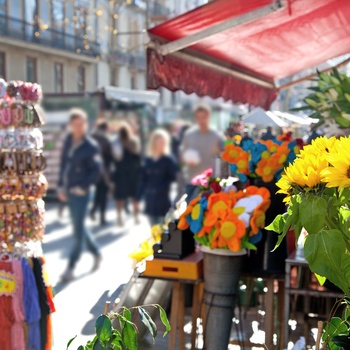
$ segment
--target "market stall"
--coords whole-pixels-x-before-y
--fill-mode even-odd
[[[39,128],[44,124],[44,115],[40,106],[42,94],[40,85],[18,81],[6,82],[0,78],[0,185],[1,189],[0,208],[0,319],[1,326],[0,339],[0,346],[1,350],[24,349],[31,349],[36,350],[52,348],[52,338],[51,313],[55,311],[52,288],[48,280],[41,244],[45,229],[45,210],[42,198],[47,188],[47,181],[43,174],[46,164],[46,160],[43,154],[43,137]]]
[[[148,88],[153,89],[163,86],[172,91],[182,90],[188,93],[194,92],[200,96],[222,97],[233,102],[250,104],[268,109],[279,91],[308,78],[304,77],[297,80],[290,79],[288,83],[280,86],[279,81],[312,67],[316,67],[329,59],[346,54],[350,51],[350,44],[347,33],[350,29],[350,5],[349,1],[335,0],[279,1],[263,0],[245,1],[217,0],[150,29],[149,33],[151,40],[148,51],[148,73],[147,82]]]
[[[200,96],[221,97],[235,103],[246,103],[252,106],[259,106],[267,110],[280,91],[310,78],[316,74],[316,68],[329,59],[347,54],[350,50],[350,44],[347,33],[350,29],[350,3],[341,0],[275,1],[267,0],[245,1],[217,0],[148,30],[151,40],[148,49],[148,75],[147,80],[148,88],[156,89],[162,86],[172,91],[182,90],[187,93],[195,93]],[[293,162],[286,153],[288,146],[282,146],[279,160],[274,155],[275,162],[269,159],[263,159],[266,155],[260,146],[249,150],[247,159],[235,148],[229,152],[234,159],[230,170],[242,180],[246,179],[245,160],[261,154],[258,169],[253,177],[262,177],[264,184],[260,180],[259,188],[269,188],[271,195],[276,191],[275,180],[270,176],[280,162]],[[268,348],[273,348],[271,328],[273,324],[268,321],[266,344]],[[293,75],[311,68],[315,68],[315,74],[310,75],[302,74],[301,78],[293,79]],[[270,119],[281,120],[281,124],[287,124],[288,118],[281,119],[277,116]],[[346,121],[349,116],[340,116],[339,121],[345,125]],[[268,144],[269,150],[273,154],[278,147]],[[226,239],[233,236],[232,232],[222,233]],[[204,339],[214,329],[205,329]],[[194,205],[187,215],[198,212]],[[216,321],[212,319],[206,322],[214,327]],[[220,349],[228,348],[225,341],[220,345]],[[343,59],[337,66],[347,63],[349,59]],[[204,275],[204,280],[209,281],[213,276]],[[216,349],[211,340],[207,339],[211,347]],[[272,315],[267,315],[268,320],[274,320]],[[278,320],[283,320],[283,314],[279,314]],[[288,225],[282,233],[288,233]],[[297,142],[291,149],[299,147]],[[213,239],[209,234],[209,243]],[[266,221],[271,221],[273,214]],[[269,288],[274,288],[273,281]],[[258,263],[257,270],[262,267]],[[273,308],[265,311],[273,312]],[[224,325],[223,320],[217,321]],[[197,232],[194,227],[191,232]],[[280,335],[283,340],[283,332]]]

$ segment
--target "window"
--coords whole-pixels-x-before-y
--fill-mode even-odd
[[[5,54],[4,52],[0,52],[0,78],[6,79],[6,62],[5,58],[6,60]]]
[[[26,23],[31,25],[25,25],[25,33],[27,38],[31,38],[33,37],[35,32],[39,32],[39,25],[37,21],[38,15],[38,0],[26,0],[24,3],[24,19]]]
[[[55,63],[54,66],[54,92],[57,93],[63,93],[63,64],[59,63]]]
[[[33,82],[31,83],[37,82],[37,63],[36,58],[31,57],[27,57],[26,62],[26,80],[29,82]]]
[[[137,78],[136,73],[131,73],[131,89],[137,89]]]
[[[78,92],[85,92],[85,67],[81,65],[78,67],[77,74],[77,88]]]

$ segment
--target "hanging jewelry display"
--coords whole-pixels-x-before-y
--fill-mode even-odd
[[[0,334],[0,350],[48,350],[52,348],[52,335],[50,314],[55,311],[52,296],[52,290],[45,271],[45,261],[42,254],[41,243],[44,233],[44,215],[45,211],[43,197],[47,188],[47,182],[42,172],[47,164],[42,150],[43,138],[40,129],[44,122],[44,114],[40,106],[42,94],[41,86],[37,84],[19,81],[13,81],[7,82],[0,78],[0,326],[2,330]]]

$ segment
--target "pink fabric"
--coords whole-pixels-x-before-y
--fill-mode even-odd
[[[20,350],[26,348],[25,343],[25,339],[23,325],[25,318],[23,300],[23,281],[22,266],[21,261],[12,261],[12,270],[15,277],[16,277],[17,287],[12,299],[12,305],[15,322],[13,324],[11,328],[11,340],[12,348]]]

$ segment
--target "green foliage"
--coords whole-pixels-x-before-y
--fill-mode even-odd
[[[321,284],[327,279],[343,290],[346,295],[350,295],[350,212],[349,203],[350,193],[347,188],[339,192],[335,189],[321,189],[317,192],[313,192],[299,193],[292,196],[287,213],[277,216],[271,225],[269,225],[266,229],[277,232],[279,235],[275,249],[279,246],[285,236],[290,229],[295,230],[298,239],[303,226],[308,233],[304,243],[304,254],[312,270]]]
[[[132,311],[137,310],[138,313],[141,320],[151,334],[155,341],[158,331],[156,326],[149,313],[146,309],[146,307],[153,307],[158,309],[160,313],[160,318],[165,328],[164,337],[171,329],[165,310],[159,304],[153,304],[146,306],[139,306],[129,309],[122,307],[118,312],[108,315],[110,316],[102,315],[97,318],[95,326],[96,335],[92,341],[88,341],[85,346],[80,345],[77,350],[138,350],[137,337],[137,327],[132,321]],[[116,319],[119,321],[120,329],[113,328],[111,320]],[[67,343],[67,350],[71,347],[70,346],[76,337],[74,337]]]
[[[349,336],[350,330],[350,301],[348,297],[345,297],[337,302],[333,308],[329,321],[325,323],[324,327],[324,331],[322,336],[322,340],[324,343],[323,349],[340,350],[338,349],[350,350],[350,340]]]
[[[350,77],[348,77],[344,74],[340,74],[337,69],[333,69],[329,74],[319,73],[316,80],[317,85],[308,89],[314,92],[304,99],[305,106],[294,110],[310,110],[313,112],[310,117],[319,119],[319,123],[314,127],[318,127],[330,119],[334,120],[338,124],[340,128],[350,128]]]

